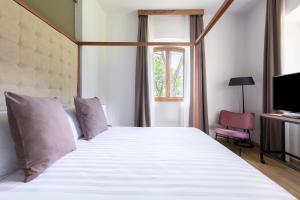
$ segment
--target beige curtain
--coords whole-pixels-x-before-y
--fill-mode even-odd
[[[190,110],[189,125],[192,127],[198,128],[207,133],[209,133],[208,121],[207,100],[206,77],[205,55],[204,40],[200,44],[194,48],[191,48],[191,91],[190,106]],[[190,16],[190,36],[191,42],[194,42],[203,30],[204,28],[203,20],[203,16]]]
[[[263,94],[263,113],[269,113],[273,112],[273,94],[272,87],[273,89],[272,80],[273,76],[280,75],[281,73],[281,53],[282,47],[281,42],[282,20],[283,0],[267,0],[266,24],[265,33],[265,38],[264,61],[264,67]],[[265,151],[282,151],[282,144],[283,124],[279,122],[266,120],[263,125],[263,128],[265,136]]]
[[[151,126],[150,115],[149,93],[148,70],[147,51],[147,47],[137,47],[136,69],[135,86],[135,108],[134,125],[137,127],[147,127]],[[138,39],[139,42],[147,42],[148,40],[148,16],[139,16]]]

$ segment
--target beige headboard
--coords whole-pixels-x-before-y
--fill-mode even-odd
[[[70,106],[73,102],[73,96],[77,96],[77,79],[78,57],[78,46],[73,42],[27,10],[12,0],[0,0],[0,110],[6,109],[4,95],[4,91],[10,91],[22,94],[45,97],[58,97],[65,106]]]

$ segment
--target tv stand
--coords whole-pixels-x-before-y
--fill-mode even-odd
[[[261,128],[260,135],[260,159],[261,163],[265,163],[264,156],[264,154],[266,154],[273,158],[277,158],[271,155],[274,154],[280,154],[282,163],[300,172],[300,168],[287,162],[286,161],[286,155],[287,155],[296,159],[296,160],[300,160],[300,159],[299,155],[294,155],[288,152],[286,152],[285,145],[285,123],[290,123],[300,125],[300,119],[286,117],[282,114],[274,113],[266,113],[260,115],[260,124]],[[282,133],[283,131],[282,138],[282,147],[281,151],[265,151],[265,135],[263,127],[263,122],[264,124],[265,120],[278,121],[276,122],[282,123]],[[269,137],[273,137],[272,133]]]

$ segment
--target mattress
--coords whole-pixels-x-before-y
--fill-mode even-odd
[[[286,191],[239,157],[217,142],[199,130],[192,128],[146,128],[114,127],[101,134],[91,141],[80,140],[77,144],[77,150],[67,155],[53,165],[45,172],[31,182],[27,183],[22,182],[23,176],[22,172],[18,171],[10,175],[0,182],[0,200],[28,199],[33,200],[39,199],[46,200],[60,199],[83,200],[171,200],[228,199],[232,200],[237,199],[296,199]]]

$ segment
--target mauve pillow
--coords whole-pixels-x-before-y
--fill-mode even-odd
[[[74,101],[76,110],[76,115],[83,133],[85,139],[89,140],[93,138],[100,133],[108,129],[107,122],[106,118],[99,99],[97,97],[89,99],[85,99],[78,97],[74,97]]]
[[[60,102],[54,98],[42,98],[32,97],[5,92],[9,123],[13,140],[14,140],[17,157],[22,168],[25,174],[25,182],[31,181],[35,178],[57,160],[66,154],[76,149],[75,143],[73,138],[72,131],[65,112]]]

